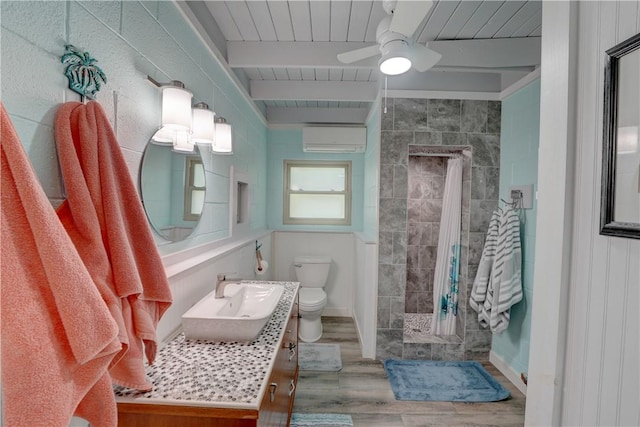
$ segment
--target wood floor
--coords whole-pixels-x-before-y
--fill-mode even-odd
[[[380,361],[362,358],[354,324],[352,319],[323,317],[324,333],[319,343],[340,343],[343,368],[340,372],[322,372],[300,371],[294,406],[294,411],[304,413],[332,413],[351,414],[355,427],[371,427],[492,426],[522,426],[524,422],[525,397],[489,362],[483,363],[487,369],[511,394],[511,398],[502,402],[482,403],[427,402],[396,401],[394,397],[383,367]]]

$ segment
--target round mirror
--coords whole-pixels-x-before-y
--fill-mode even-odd
[[[196,145],[193,152],[180,152],[174,151],[172,146],[160,144],[150,141],[147,145],[142,160],[140,176],[140,185],[143,204],[149,221],[155,231],[164,238],[171,241],[181,241],[191,234],[199,222],[204,204],[205,194],[205,173],[201,155]]]

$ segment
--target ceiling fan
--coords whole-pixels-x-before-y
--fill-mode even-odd
[[[348,64],[381,54],[379,62],[380,71],[387,75],[397,75],[408,71],[411,67],[420,72],[428,70],[438,62],[442,55],[414,41],[413,35],[433,5],[433,1],[423,0],[383,0],[383,7],[388,15],[379,22],[375,36],[378,44],[338,54],[337,57],[339,61]]]

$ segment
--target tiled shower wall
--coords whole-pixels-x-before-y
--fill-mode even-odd
[[[433,297],[433,284],[437,253],[441,209],[443,196],[446,171],[446,159],[442,157],[414,156],[410,155],[408,159],[407,236],[407,270],[405,300],[405,313],[433,313],[434,304]]]
[[[479,327],[475,313],[468,306],[468,294],[477,270],[491,213],[498,207],[501,102],[488,101],[417,99],[395,98],[387,100],[387,113],[382,115],[379,232],[379,261],[377,351],[377,358],[399,357],[409,359],[458,360],[471,359],[487,359],[491,344],[491,333]],[[407,244],[416,238],[407,222],[408,208],[408,168],[410,144],[441,146],[471,147],[473,151],[470,188],[463,188],[463,195],[470,191],[469,217],[463,215],[463,228],[468,220],[469,240],[461,243],[468,248],[467,261],[461,264],[460,315],[464,321],[457,333],[463,343],[447,344],[420,344],[403,342],[404,315],[407,290]]]

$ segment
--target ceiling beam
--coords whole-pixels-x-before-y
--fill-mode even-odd
[[[437,66],[440,67],[463,67],[496,68],[521,67],[540,65],[541,45],[539,37],[523,38],[483,39],[457,40],[448,40],[428,42],[427,47],[443,55]]]
[[[369,108],[296,108],[270,107],[267,107],[267,120],[270,124],[315,124],[319,123],[350,124],[365,124],[369,112]]]
[[[486,72],[482,73],[474,72],[443,72],[435,70],[430,70],[423,72],[418,72],[413,69],[402,75],[389,77],[388,82],[388,90],[398,90],[445,91],[484,92],[491,92],[498,93],[503,89],[501,83],[501,75],[497,73]]]
[[[250,89],[251,97],[255,100],[299,100],[322,101],[350,101],[373,102],[376,98],[379,88],[378,82],[316,81],[288,81],[266,80],[250,80]]]
[[[344,64],[337,59],[337,54],[364,47],[371,46],[371,43],[349,42],[275,42],[227,41],[228,63],[233,68],[376,68],[379,57],[377,56],[350,64]],[[434,41],[427,43],[428,47],[442,54],[442,58],[436,67],[489,68],[533,67],[540,63],[540,37],[535,37],[521,38],[456,40]]]
[[[227,41],[228,63],[233,68],[370,68],[377,67],[378,57],[360,61],[356,64],[345,64],[337,60],[337,54],[355,49],[371,46],[373,43],[347,42],[257,42]]]

